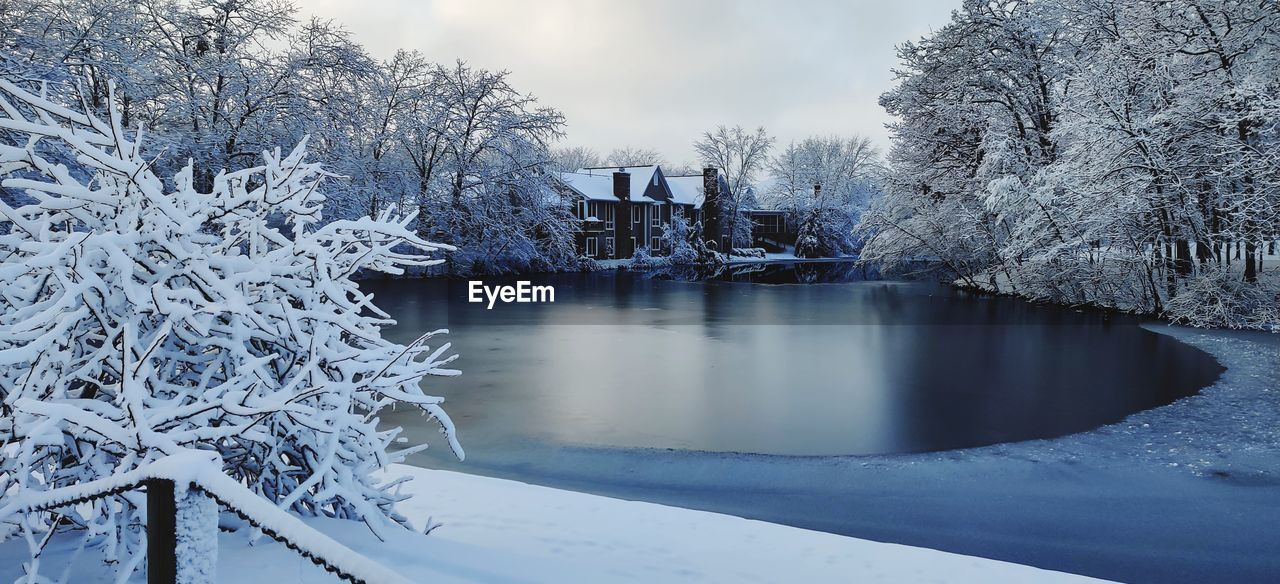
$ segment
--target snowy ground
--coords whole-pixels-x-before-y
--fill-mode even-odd
[[[362,524],[337,520],[311,520],[312,526],[417,582],[839,582],[854,577],[860,582],[1086,582],[1092,579],[1007,563],[899,545],[879,543],[717,514],[608,498],[447,471],[436,471],[400,466],[390,473],[416,476],[407,491],[416,495],[399,509],[420,524],[441,523],[428,537],[407,532],[385,543],[378,542]],[[245,533],[223,533],[217,567],[220,581],[243,583],[329,582],[337,579],[276,543],[265,539],[250,547]],[[73,562],[65,541],[55,541],[43,559],[46,575],[59,576],[63,566],[72,566],[67,582],[112,582],[110,571],[94,560],[94,550],[86,550]],[[26,545],[11,542],[0,545],[0,582],[13,582],[18,576]]]

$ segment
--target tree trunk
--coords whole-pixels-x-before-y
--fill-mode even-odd
[[[1208,262],[1208,261],[1212,256],[1212,249],[1210,244],[1203,235],[1196,240],[1196,251],[1195,253],[1198,263],[1202,265]]]
[[[1193,270],[1193,265],[1190,248],[1190,242],[1186,239],[1176,239],[1175,244],[1176,257],[1174,263],[1177,274],[1182,277],[1186,277],[1190,276]]]
[[[1244,245],[1245,260],[1244,275],[1244,280],[1248,282],[1257,282],[1258,267],[1260,263],[1260,259],[1257,255],[1257,244],[1251,239],[1246,241]]]

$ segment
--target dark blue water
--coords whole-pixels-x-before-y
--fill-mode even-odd
[[[1192,394],[1215,379],[1223,369],[1207,354],[1141,328],[1135,317],[1036,305],[1013,299],[972,295],[936,283],[868,280],[861,269],[846,263],[743,267],[714,281],[684,282],[678,276],[609,272],[523,277],[556,288],[555,304],[500,304],[492,310],[467,302],[467,282],[436,280],[373,281],[364,286],[400,324],[385,334],[404,343],[426,330],[449,326],[462,377],[428,381],[426,392],[444,396],[473,463],[522,443],[661,448],[795,455],[874,454],[932,451],[1059,436],[1095,428]],[[413,415],[391,414],[390,423],[422,425]]]

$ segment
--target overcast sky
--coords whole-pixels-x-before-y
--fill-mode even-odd
[[[877,103],[879,94],[891,87],[896,43],[915,39],[944,24],[961,0],[643,0],[299,0],[302,16],[314,15],[339,21],[377,57],[390,57],[398,48],[417,49],[433,61],[448,62],[459,57],[483,68],[509,70],[514,87],[565,113],[568,133],[562,144],[588,146],[606,155],[611,148],[626,145],[657,149],[672,163],[694,162],[691,144],[701,132],[719,125],[765,126],[781,144],[815,134],[864,134],[887,147],[886,115]]]

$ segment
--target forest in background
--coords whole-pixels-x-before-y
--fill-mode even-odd
[[[1276,270],[1263,264],[1264,254],[1275,254],[1280,227],[1280,4],[1270,0],[1057,0],[1011,1],[966,0],[949,23],[924,39],[899,46],[898,86],[881,97],[882,106],[897,117],[885,195],[863,219],[862,230],[870,237],[862,259],[891,267],[919,257],[938,260],[964,285],[1066,304],[1086,304],[1167,315],[1176,321],[1208,326],[1263,327],[1279,322]]]
[[[148,156],[158,176],[170,176],[192,160],[197,190],[208,192],[218,172],[233,172],[257,165],[263,152],[300,143],[306,136],[308,152],[330,173],[344,178],[326,182],[325,221],[375,215],[389,204],[418,213],[418,235],[457,246],[448,266],[455,273],[565,269],[576,264],[570,213],[548,186],[549,145],[563,135],[564,117],[511,86],[506,72],[477,69],[462,61],[435,64],[416,52],[401,51],[385,61],[373,57],[337,23],[316,19],[302,20],[294,3],[280,0],[71,0],[59,3],[22,0],[0,3],[0,75],[37,91],[43,83],[51,101],[83,105],[103,117],[112,83],[125,128],[146,128]]]

